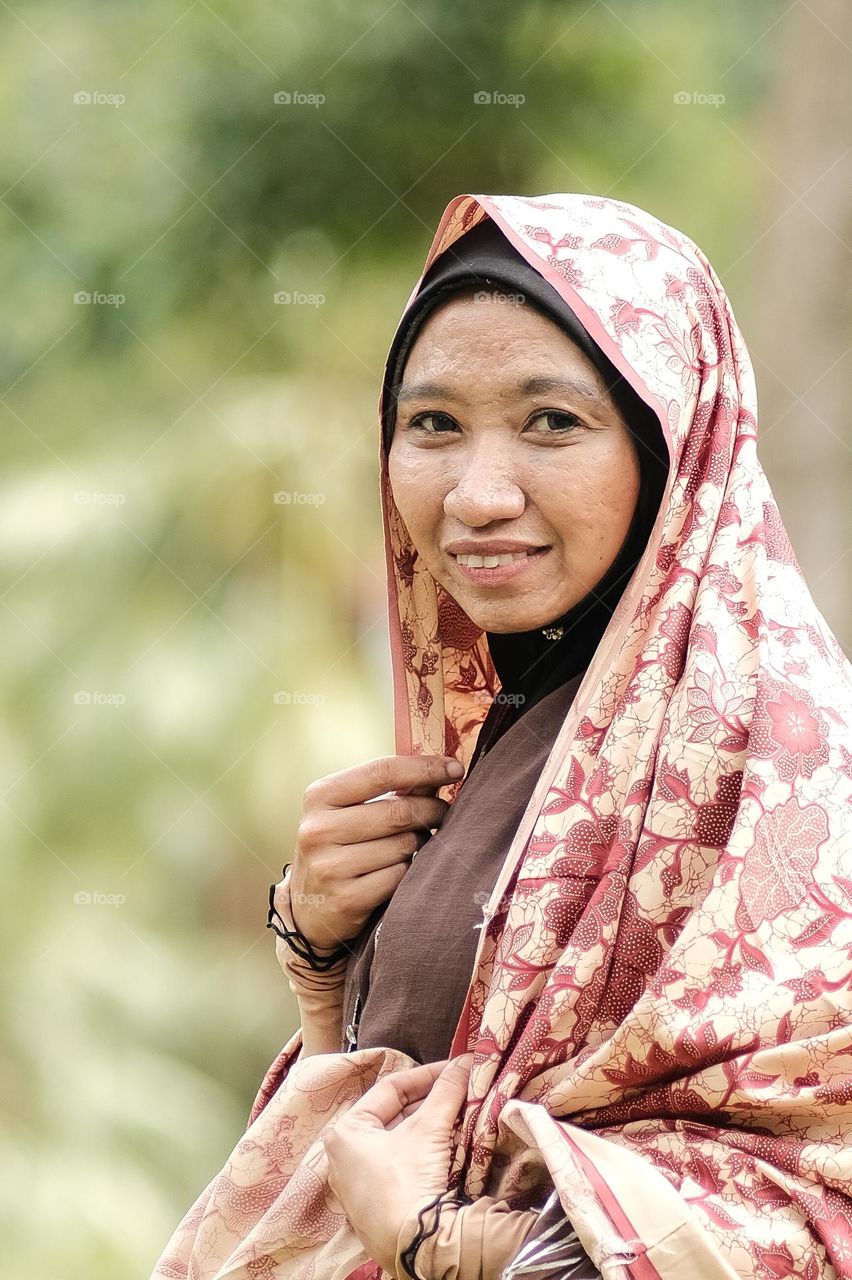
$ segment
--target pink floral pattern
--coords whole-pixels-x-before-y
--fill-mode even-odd
[[[752,727],[753,753],[767,759],[773,759],[779,775],[787,781],[793,782],[797,776],[810,779],[816,769],[827,762],[829,755],[826,720],[809,693],[788,683],[768,678],[758,691]],[[789,643],[790,629],[785,628],[779,638],[785,646]]]
[[[482,217],[490,217],[576,312],[594,338],[659,416],[671,458],[669,481],[646,551],[584,677],[495,884],[452,1051],[475,1050],[468,1098],[456,1127],[448,1182],[473,1195],[498,1193],[523,1208],[537,1189],[553,1184],[595,1263],[635,1278],[670,1276],[654,1222],[658,1202],[699,1230],[703,1277],[852,1278],[852,669],[808,592],[757,455],[757,402],[751,362],[724,288],[703,253],[688,237],[632,204],[580,193],[535,197],[462,195],[444,213],[423,269]],[[153,1274],[174,1279],[378,1280],[327,1186],[320,1134],[379,1075],[409,1063],[391,1048],[297,1061],[298,1031],[272,1064],[254,1102],[247,1134],[177,1229]],[[435,582],[415,553],[394,504],[380,451],[398,752],[452,752],[469,762],[488,698],[500,689],[483,636]],[[461,782],[440,793],[452,801]]]
[[[819,857],[819,851],[829,835],[825,810],[816,804],[802,807],[796,799],[792,798],[761,815],[756,824],[753,847],[748,861],[744,864],[740,884],[741,901],[748,911],[752,930],[765,923],[770,923],[799,905],[807,898]]]

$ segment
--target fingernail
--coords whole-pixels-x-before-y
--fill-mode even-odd
[[[464,766],[457,759],[451,759],[447,765],[447,771],[450,776],[457,777],[463,776],[464,772]]]

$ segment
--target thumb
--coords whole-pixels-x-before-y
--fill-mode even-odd
[[[444,1067],[417,1112],[421,1122],[434,1123],[444,1123],[451,1126],[460,1108],[466,1100],[469,1077],[475,1053],[468,1051],[460,1056],[450,1060]]]

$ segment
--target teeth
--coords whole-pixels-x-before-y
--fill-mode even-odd
[[[457,558],[458,562],[469,567],[485,567],[490,568],[511,563],[517,560],[526,558],[531,553],[523,550],[522,552],[488,556],[484,557],[470,554],[459,554]]]

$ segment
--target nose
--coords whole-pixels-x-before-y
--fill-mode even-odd
[[[483,441],[479,447],[472,447],[468,452],[457,480],[444,499],[443,508],[447,515],[470,527],[478,527],[499,520],[515,519],[523,513],[526,503],[525,493],[515,479],[510,458],[491,442]]]

